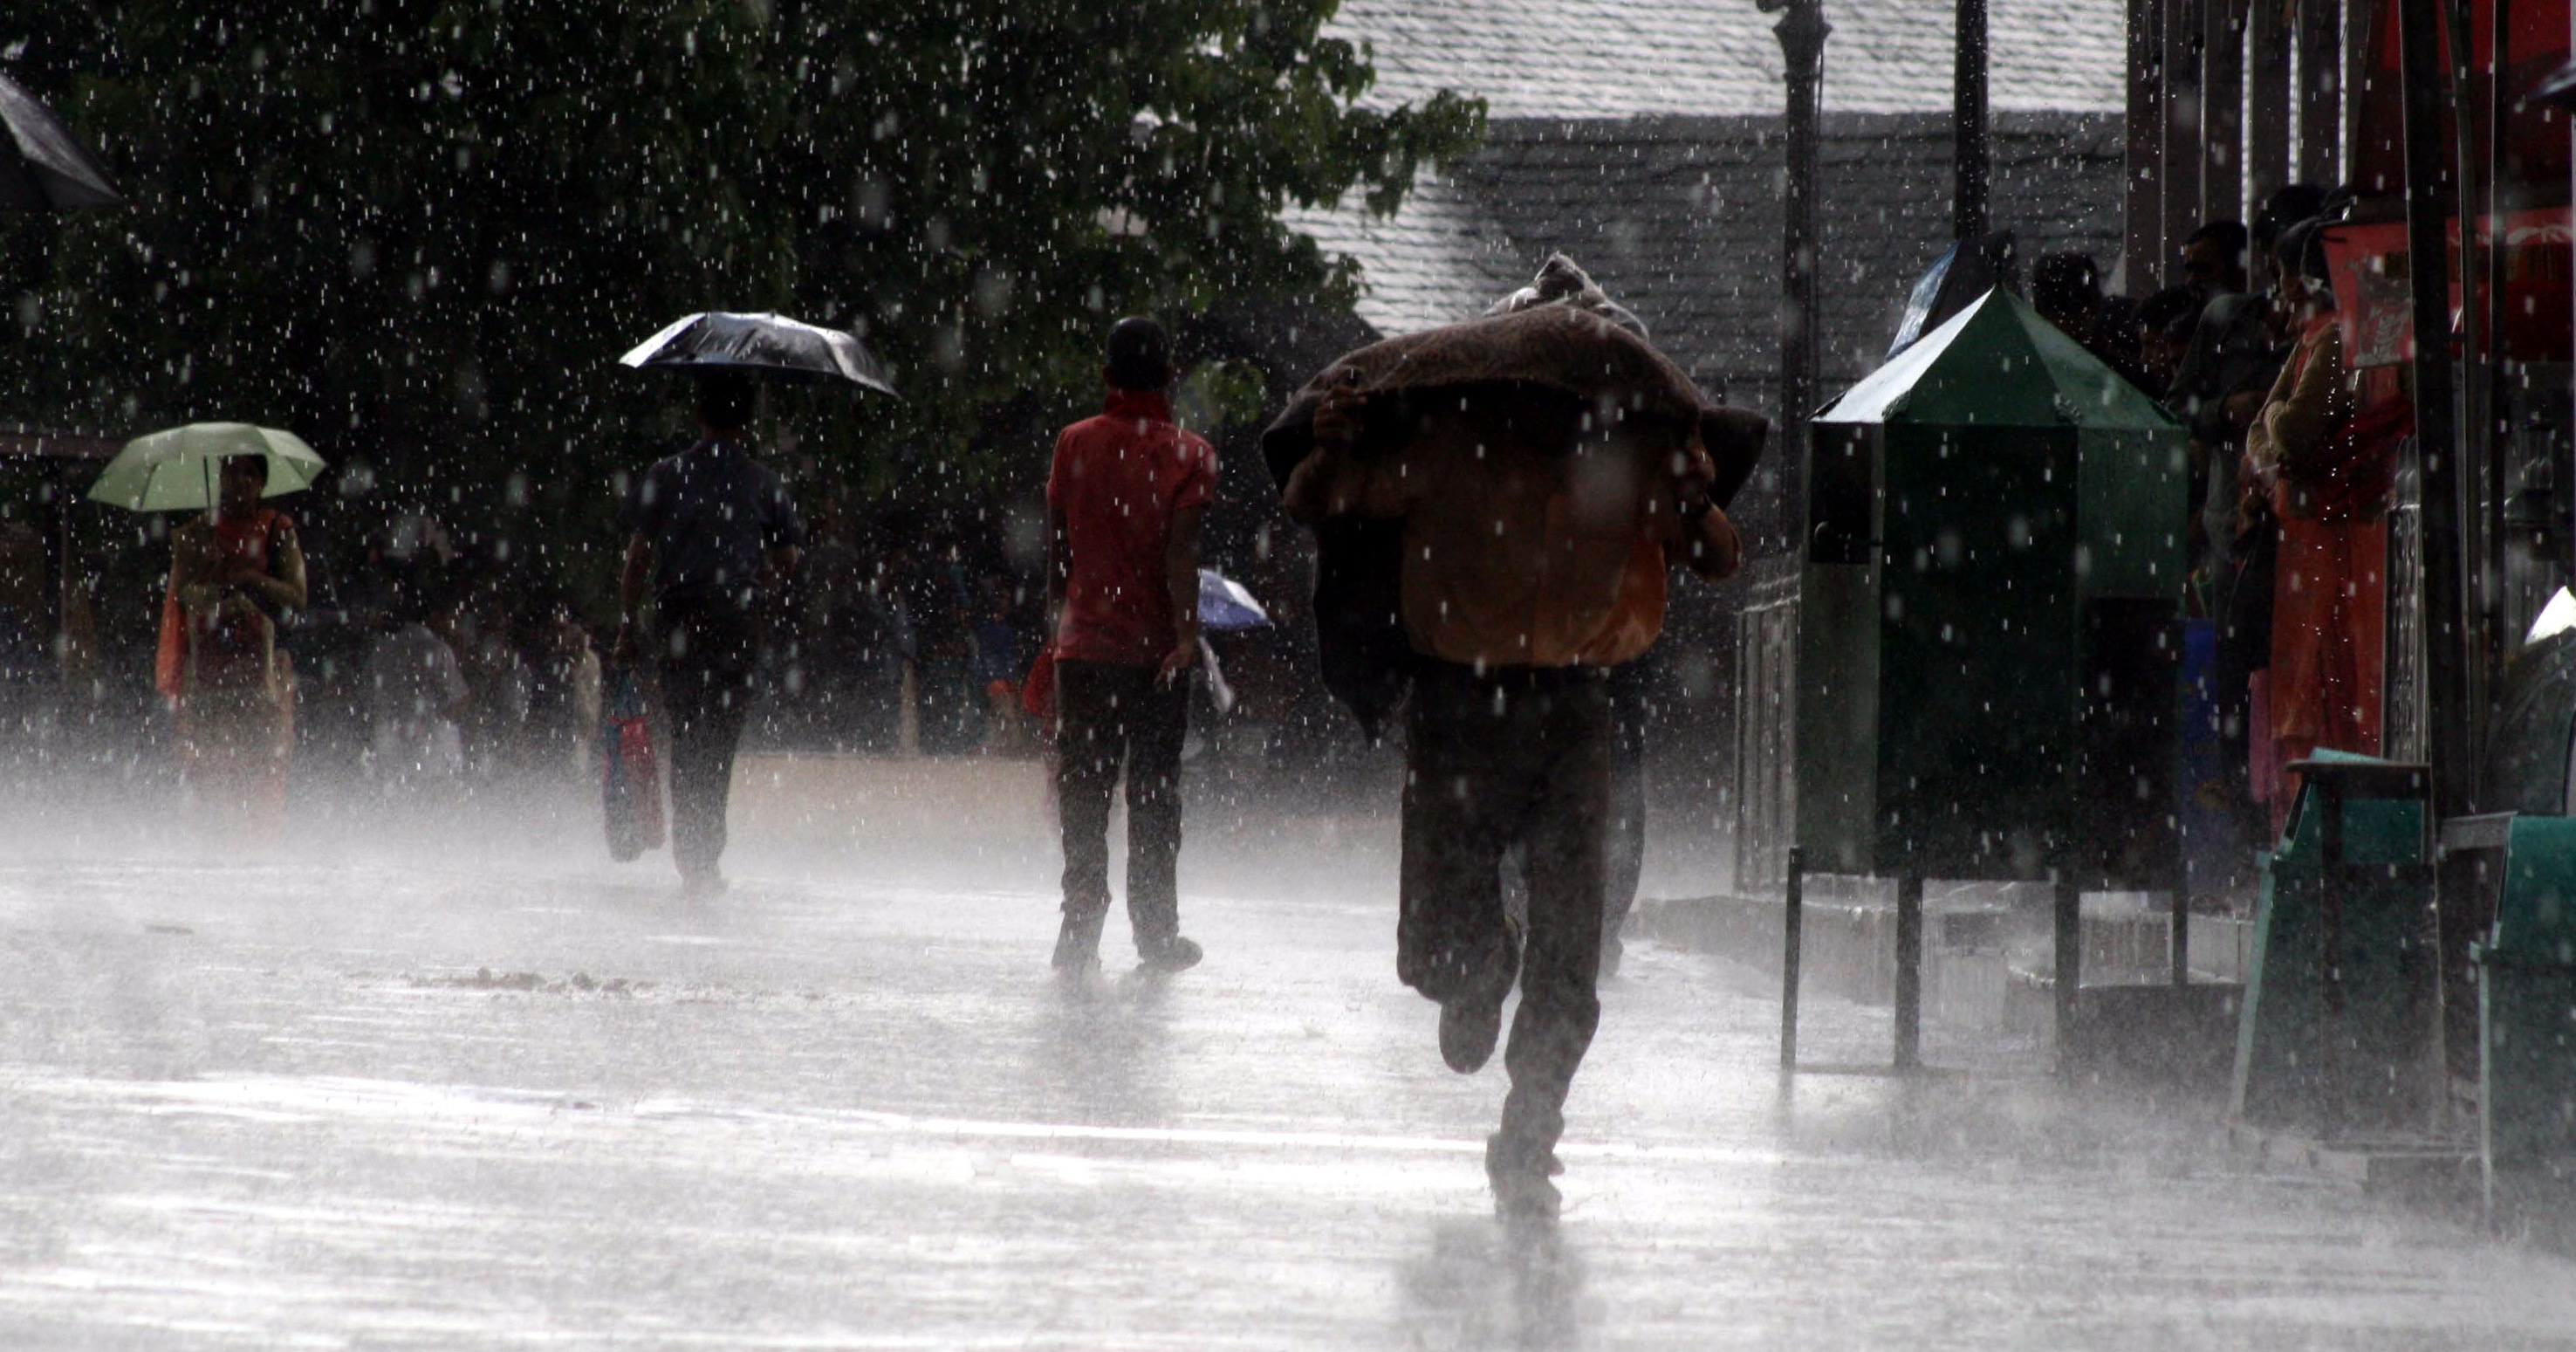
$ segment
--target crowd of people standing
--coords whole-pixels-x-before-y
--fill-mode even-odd
[[[2088,258],[2054,254],[2036,268],[2033,300],[2043,314],[2165,404],[2189,429],[2192,471],[2190,608],[2215,630],[2209,697],[2220,746],[2220,777],[2205,789],[2237,824],[2238,844],[2249,851],[2283,827],[2296,786],[2283,768],[2324,748],[2372,755],[2381,752],[2389,498],[2398,445],[2412,430],[2411,405],[2398,366],[2353,367],[2344,350],[2325,233],[2339,220],[2350,195],[2294,184],[2271,195],[2250,230],[2236,221],[2209,221],[2189,236],[2180,257],[2186,282],[2131,306],[2102,300]]]

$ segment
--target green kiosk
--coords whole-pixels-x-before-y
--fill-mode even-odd
[[[2057,880],[2056,1007],[2066,1028],[2080,971],[2077,897],[2084,886],[2176,891],[2175,967],[2183,971],[2180,844],[2174,819],[2188,481],[2185,431],[2163,408],[2038,315],[2021,297],[1997,288],[1922,338],[1815,415],[1810,440],[1796,695],[1796,811],[1789,888],[1791,974],[1784,993],[1784,1065],[1795,1065],[1795,936],[1803,871],[1894,877],[1898,885],[1896,1064],[1918,1061],[1922,879]]]

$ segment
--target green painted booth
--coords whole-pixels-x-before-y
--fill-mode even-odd
[[[2474,953],[2480,976],[2480,1060],[2481,1150],[2492,1203],[2497,1174],[2549,1176],[2562,1186],[2576,1180],[2576,818],[2518,816],[2511,822],[2502,889],[2492,929]]]
[[[1800,624],[1795,835],[1806,870],[1919,878],[2028,879],[2068,873],[2088,884],[2157,889],[2170,885],[2179,851],[2173,819],[2187,487],[2186,434],[2167,412],[2008,292],[1994,290],[1831,403],[1813,422]]]

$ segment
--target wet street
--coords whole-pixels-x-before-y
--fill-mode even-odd
[[[916,1348],[2508,1348],[2576,1345],[2576,1266],[2298,1178],[2239,1171],[2210,1124],[2124,1100],[2069,1100],[2001,1055],[1993,1074],[1909,1084],[1852,1076],[1777,1082],[1771,983],[1714,957],[1636,945],[1570,1106],[1564,1221],[1551,1233],[1508,1232],[1492,1220],[1479,1162],[1504,1082],[1441,1068],[1433,1009],[1392,978],[1392,856],[1382,823],[1196,828],[1185,863],[1184,926],[1207,946],[1205,966],[1166,981],[1137,976],[1115,920],[1103,980],[1067,989],[1045,970],[1054,921],[1041,809],[1024,776],[929,804],[876,788],[746,802],[728,896],[683,903],[658,858],[618,867],[588,834],[550,845],[529,829],[312,845],[298,862],[196,862],[166,848],[112,865],[100,838],[23,839],[0,876],[0,1345],[15,1349],[223,1347]],[[1885,1014],[1816,998],[1807,1010],[1810,1055],[1860,1061],[1884,1049]]]

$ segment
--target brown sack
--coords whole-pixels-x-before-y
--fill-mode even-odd
[[[1568,304],[1548,303],[1496,316],[1406,335],[1352,351],[1305,385],[1263,437],[1264,459],[1280,487],[1313,449],[1312,419],[1326,392],[1339,387],[1367,395],[1357,455],[1366,458],[1402,444],[1423,401],[1449,397],[1575,403],[1600,417],[1659,422],[1678,427],[1696,423],[1716,467],[1714,498],[1722,507],[1749,476],[1768,429],[1766,418],[1707,402],[1684,372],[1647,341],[1600,314]]]

